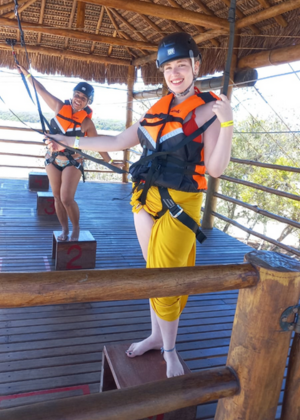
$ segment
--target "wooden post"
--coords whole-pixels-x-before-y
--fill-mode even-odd
[[[235,369],[239,378],[241,390],[239,395],[219,401],[216,413],[215,420],[230,420],[234,419],[253,420],[274,420],[276,412],[284,373],[290,342],[291,332],[282,330],[280,324],[281,313],[289,307],[297,305],[300,295],[300,263],[292,258],[279,253],[263,251],[254,251],[246,254],[245,259],[254,266],[259,276],[259,281],[256,287],[248,290],[240,290],[237,305],[228,357],[227,365]],[[300,417],[293,417],[289,411],[288,420],[295,420]]]
[[[208,182],[208,186],[206,195],[205,208],[202,220],[202,228],[209,229],[213,229],[214,220],[214,216],[212,215],[212,211],[216,211],[217,203],[217,197],[214,196],[215,193],[218,192],[220,184],[220,179],[209,176]],[[240,38],[239,33],[236,33],[234,41],[234,47],[231,65],[230,74],[230,85],[228,89],[227,96],[230,100],[233,88],[234,73],[235,73],[237,65],[237,61],[238,47],[240,42]]]
[[[133,105],[133,91],[135,72],[135,66],[132,65],[128,67],[127,92],[127,100],[126,121],[126,129],[130,127],[132,125]],[[123,159],[125,163],[125,166],[124,168],[127,172],[129,169],[129,164],[127,161],[129,160],[130,154],[128,150],[127,149],[123,151]],[[126,183],[128,182],[128,178],[127,173],[123,174],[122,181]]]
[[[300,332],[299,333],[295,333],[289,359],[288,371],[284,396],[282,411],[281,420],[300,420]],[[300,330],[300,322],[298,318],[298,329]]]

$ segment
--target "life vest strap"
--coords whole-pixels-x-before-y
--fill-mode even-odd
[[[213,117],[200,127],[191,134],[185,138],[175,146],[171,148],[167,151],[155,152],[150,155],[143,157],[138,161],[130,167],[134,167],[138,165],[143,165],[153,160],[157,157],[163,156],[164,155],[168,155],[182,148],[199,136],[208,129],[208,127],[217,119],[217,115],[213,116]]]
[[[183,124],[184,120],[180,117],[176,117],[169,114],[149,115],[149,117],[148,118],[146,113],[145,118],[149,119],[160,118],[160,121],[158,121],[151,123],[145,120],[145,119],[142,121],[140,123],[141,126],[156,126],[170,122],[178,122],[181,124]]]
[[[173,200],[167,188],[158,187],[162,202],[163,210],[157,214],[159,219],[168,209],[173,218],[177,219],[195,233],[197,240],[202,244],[207,238],[205,234],[201,230],[196,222],[177,204]]]

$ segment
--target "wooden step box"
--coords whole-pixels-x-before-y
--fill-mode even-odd
[[[97,244],[95,239],[89,231],[80,231],[79,241],[60,241],[56,238],[61,234],[61,231],[53,231],[53,237],[52,258],[55,259],[55,269],[58,270],[94,269],[95,268],[96,258],[96,248]]]
[[[49,182],[48,175],[45,173],[31,172],[29,174],[29,190],[32,191],[48,191],[49,189]]]
[[[37,215],[40,216],[56,216],[53,193],[49,192],[42,192],[38,191],[37,194]]]
[[[102,354],[102,364],[100,388],[100,392],[102,392],[136,386],[160,380],[166,379],[166,364],[160,351],[154,350],[148,352],[141,356],[133,358],[129,358],[125,353],[131,343],[127,344],[113,344],[104,346]],[[150,417],[153,420],[195,420],[196,416],[197,406],[193,406],[166,413],[162,413],[156,416]],[[178,354],[178,356],[184,368],[185,374],[192,373]]]

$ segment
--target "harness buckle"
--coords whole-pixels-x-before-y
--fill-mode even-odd
[[[176,211],[178,209],[177,213],[175,214],[170,210],[172,209],[169,209],[170,213],[173,218],[176,218],[182,214],[183,210],[178,204],[176,207]]]

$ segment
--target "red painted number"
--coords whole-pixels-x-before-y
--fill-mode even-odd
[[[164,414],[160,414],[155,417],[148,417],[148,419],[159,420],[163,420],[164,416]]]
[[[82,250],[80,246],[78,245],[72,245],[68,250],[67,254],[69,255],[72,251],[72,250],[76,250],[78,251],[77,255],[73,258],[67,263],[67,269],[81,269],[82,267],[83,266],[76,265],[72,265],[73,262],[80,258],[82,254]]]
[[[42,186],[42,179],[40,179],[36,178],[35,181],[35,183],[39,185],[40,186]]]
[[[44,212],[49,215],[53,215],[55,213],[54,200],[55,199],[49,198],[47,199],[47,203],[49,203],[49,204],[46,209],[45,207]],[[49,207],[49,211],[48,209]]]

